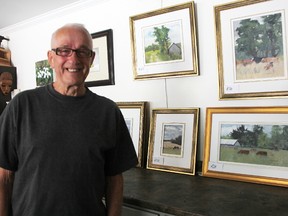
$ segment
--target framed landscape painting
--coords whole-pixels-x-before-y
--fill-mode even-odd
[[[132,44],[132,53],[134,77],[136,79],[142,79],[191,75],[198,75],[197,35],[196,30],[195,20],[194,1],[187,3],[173,6],[133,16],[130,17],[130,29]]]
[[[288,96],[287,50],[287,23],[286,16],[288,12],[288,1],[284,0],[253,0],[255,1],[240,0],[214,7],[217,45],[218,66],[219,80],[219,88],[220,99],[250,98],[279,97]]]
[[[156,109],[152,110],[152,117],[150,125],[150,129],[148,151],[148,163],[147,168],[157,170],[178,173],[192,175],[196,174],[195,173],[196,151],[198,130],[199,108],[185,109]]]
[[[254,183],[265,184],[288,187],[288,107],[231,107],[227,108],[223,107],[207,108],[206,115],[206,132],[204,152],[203,170],[203,176],[250,182]]]

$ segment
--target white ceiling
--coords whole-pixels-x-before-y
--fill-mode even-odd
[[[23,21],[48,12],[74,3],[79,2],[79,0],[0,0],[0,12],[1,16],[0,21],[0,29],[16,24]]]

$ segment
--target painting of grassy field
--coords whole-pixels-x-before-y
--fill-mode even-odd
[[[248,64],[236,63],[236,79],[235,81],[255,80],[272,79],[284,77],[285,73],[285,70],[283,57],[279,58],[273,62],[261,62],[257,63],[250,61],[252,62]]]
[[[161,154],[163,155],[170,156],[174,156],[181,157],[183,152],[183,140],[184,127],[185,129],[184,124],[180,123],[167,123],[163,124],[163,132],[162,130],[163,137],[161,150]]]
[[[163,154],[176,155],[180,156],[181,154],[181,146],[177,144],[173,143],[170,141],[164,141],[163,143],[163,147],[162,152]]]
[[[221,145],[220,149],[220,153],[219,160],[222,161],[227,162],[244,163],[248,164],[267,165],[271,166],[288,167],[288,150],[274,150],[259,148],[251,148],[235,147],[231,147],[223,145]]]

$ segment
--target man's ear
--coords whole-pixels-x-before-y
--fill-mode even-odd
[[[54,68],[54,62],[53,53],[52,52],[54,51],[49,50],[47,53],[48,61],[51,68]]]

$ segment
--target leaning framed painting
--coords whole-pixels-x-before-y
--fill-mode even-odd
[[[150,125],[150,129],[148,149],[148,159],[147,168],[157,170],[191,175],[195,175],[196,152],[198,131],[199,108],[185,108],[183,109],[156,109],[152,110],[152,117]]]
[[[288,107],[208,107],[206,111],[206,125],[203,168],[203,176],[233,180],[287,187],[288,185]]]
[[[90,71],[85,81],[85,85],[89,87],[98,86],[110,85],[114,85],[115,84],[114,77],[114,62],[113,39],[113,33],[112,29],[102,31],[91,34],[93,43],[93,51],[95,52],[95,56],[94,60],[90,69]]]
[[[192,75],[198,75],[197,33],[196,32],[194,3],[193,1],[188,3],[173,6],[133,16],[130,17],[130,28],[132,47],[132,53],[134,77],[136,79],[159,78],[164,77]]]
[[[288,2],[284,0],[240,0],[214,7],[216,32],[219,82],[219,95],[220,99],[225,99],[283,97],[288,96],[287,54],[287,20],[285,15],[288,11]]]
[[[117,104],[121,111],[124,117],[127,127],[129,131],[137,154],[138,160],[138,167],[142,167],[144,168],[146,164],[147,152],[147,147],[146,130],[148,130],[147,125],[148,118],[147,114],[148,102],[144,101],[141,101],[137,102],[117,102]]]

